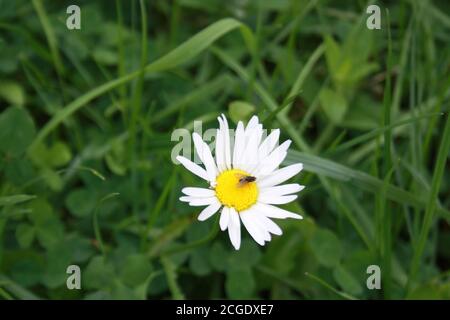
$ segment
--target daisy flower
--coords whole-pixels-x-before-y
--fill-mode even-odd
[[[219,125],[215,141],[215,159],[208,146],[196,132],[192,135],[196,151],[205,168],[180,155],[176,158],[185,168],[209,183],[209,188],[186,187],[182,189],[184,196],[180,197],[181,201],[188,202],[190,206],[206,206],[198,216],[198,220],[203,221],[211,217],[220,210],[220,218],[219,223],[222,231],[228,230],[229,237],[234,248],[238,251],[241,241],[241,222],[255,241],[262,246],[271,239],[271,234],[282,235],[282,230],[271,218],[282,219],[288,218],[303,219],[300,215],[280,208],[276,206],[294,201],[298,196],[293,194],[300,191],[305,187],[298,184],[279,185],[299,173],[303,167],[302,163],[295,164],[279,169],[279,166],[286,156],[291,143],[290,139],[278,146],[280,133],[279,129],[274,130],[263,140],[263,128],[257,117],[253,116],[246,126],[240,121],[231,140],[226,116],[218,117]]]

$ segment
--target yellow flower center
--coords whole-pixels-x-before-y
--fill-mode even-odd
[[[247,209],[256,203],[258,196],[258,189],[257,185],[254,181],[250,182],[245,181],[241,178],[251,175],[244,171],[236,169],[232,169],[223,172],[217,177],[216,182],[217,183],[215,189],[216,195],[219,200],[224,206],[233,207],[239,212]]]

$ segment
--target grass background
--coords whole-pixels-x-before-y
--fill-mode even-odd
[[[449,95],[450,5],[445,1],[398,1],[394,2],[338,1],[251,0],[215,1],[183,0],[161,1],[4,1],[0,1],[0,297],[7,299],[151,299],[184,298],[359,299],[450,298],[450,189],[448,163],[450,144]],[[217,126],[215,118],[223,112],[235,123],[256,113],[268,128],[282,128],[283,139],[293,139],[293,147],[284,164],[303,161],[306,170],[293,180],[307,186],[297,201],[285,207],[306,216],[302,221],[279,221],[285,233],[264,247],[257,246],[244,231],[241,251],[234,251],[225,233],[218,232],[218,221],[196,222],[197,210],[177,201],[183,185],[202,185],[198,178],[171,162],[172,148],[179,142],[170,140],[174,128],[194,129],[194,120],[203,120],[203,131]],[[82,267],[82,290],[66,289],[66,268],[73,263]],[[366,7],[373,2],[381,7],[382,30],[366,29]],[[81,7],[81,30],[66,29],[66,7],[73,3]],[[367,266],[374,264],[381,266],[382,290],[367,290]]]

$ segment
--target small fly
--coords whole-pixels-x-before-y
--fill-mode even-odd
[[[239,187],[241,187],[249,183],[256,181],[256,177],[247,175],[237,174],[237,175],[239,178]]]

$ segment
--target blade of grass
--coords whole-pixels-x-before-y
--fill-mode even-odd
[[[174,101],[170,104],[154,114],[149,121],[152,123],[157,123],[180,110],[184,106],[191,105],[192,103],[213,95],[223,90],[232,83],[232,77],[228,74],[218,76],[217,78],[208,81],[189,93],[178,99]]]
[[[431,142],[433,135],[433,133],[436,127],[438,119],[430,119],[424,140],[423,153],[423,161],[427,161],[429,158],[429,153]],[[450,74],[444,83],[437,99],[433,108],[435,112],[442,111],[446,94],[449,90],[450,86]]]
[[[283,116],[287,118],[289,110],[296,98],[300,95],[303,84],[307,77],[311,72],[312,69],[319,59],[323,54],[325,50],[325,46],[322,44],[314,51],[302,69],[282,104],[275,109],[264,119],[263,123],[267,126],[278,113],[283,114]]]
[[[348,163],[354,164],[363,159],[369,154],[374,152],[374,149],[378,147],[378,144],[383,144],[384,140],[377,141],[372,141],[367,143],[363,145],[358,149],[353,152],[348,158]],[[435,111],[433,109],[435,106],[437,99],[436,97],[431,97],[426,101],[418,106],[416,107],[423,112]],[[392,131],[393,137],[397,137],[401,136],[405,133],[407,128],[399,127]],[[397,116],[398,121],[400,121],[414,117],[410,112],[405,112],[402,114]],[[447,111],[448,106],[446,106],[441,108],[441,112]],[[447,90],[445,94],[447,98],[450,94],[450,90]]]
[[[5,206],[9,206],[19,204],[24,202],[29,201],[36,198],[36,196],[35,195],[17,194],[19,195],[5,196],[0,197],[0,207]]]
[[[446,163],[450,150],[450,115],[447,113],[447,119],[441,141],[436,161],[434,166],[434,170],[431,187],[431,191],[429,194],[425,212],[419,237],[418,244],[415,248],[411,265],[406,291],[409,293],[414,283],[420,264],[426,243],[436,210],[438,212],[437,204],[439,191],[444,174]]]
[[[240,64],[226,52],[215,47],[211,50],[219,59],[231,69],[237,73],[247,84],[250,80],[250,76],[244,68],[240,66]],[[293,141],[301,150],[310,151],[310,148],[292,124],[290,120],[282,114],[278,113],[277,115],[277,119],[280,124],[288,133],[291,137]],[[279,109],[278,105],[268,92],[262,86],[259,82],[255,81],[254,86],[256,92],[260,97],[268,111],[271,112]]]
[[[357,218],[354,214],[353,211],[343,204],[348,200],[344,198],[340,187],[335,184],[331,184],[329,193],[331,194],[340,211],[341,211],[343,216],[347,218],[361,239],[367,247],[371,252],[375,252],[374,243],[373,239],[371,237],[370,233],[367,228],[364,228],[361,222]]]
[[[2,285],[0,282],[0,297],[3,297],[3,299],[8,300],[14,300],[14,299],[6,290],[1,287]]]
[[[209,242],[215,238],[219,230],[219,219],[220,215],[216,213],[216,218],[210,233],[203,238],[197,240],[165,250],[158,254],[165,256],[166,256],[192,250],[193,249],[201,246]]]
[[[148,251],[146,252],[149,258],[155,257],[159,257],[159,252],[162,252],[167,247],[169,247],[172,242],[184,234],[186,230],[196,219],[194,215],[184,216],[175,220],[171,223],[165,226],[161,230],[151,229],[149,235],[155,234],[153,241],[149,245]]]
[[[392,123],[388,126],[383,126],[356,137],[341,144],[331,150],[324,153],[324,155],[339,153],[359,144],[364,143],[373,138],[375,138],[384,133],[385,131],[394,129],[394,128],[409,124],[412,124],[418,121],[423,120],[434,117],[441,116],[444,114],[442,113],[429,113],[419,116],[415,116],[404,120]]]
[[[34,54],[47,61],[51,63],[52,62],[52,58],[51,54],[48,49],[45,45],[41,44],[39,40],[34,38],[32,33],[26,29],[18,25],[1,22],[0,25],[0,29],[5,29],[5,30],[16,34],[15,36],[16,38],[21,37],[27,42],[27,47],[32,50]]]
[[[41,0],[32,0],[32,2],[44,31],[50,50],[53,62],[56,70],[60,75],[64,75],[64,66],[61,60],[60,55],[58,49],[57,40],[55,34],[51,25],[44,7]]]
[[[162,265],[166,274],[167,282],[173,299],[178,300],[184,300],[185,298],[183,293],[177,282],[177,278],[176,267],[170,259],[169,257],[163,256],[160,258]]]
[[[105,258],[106,258],[106,253],[104,245],[102,238],[100,229],[98,221],[98,213],[100,208],[103,203],[109,199],[121,195],[118,193],[110,193],[99,200],[94,209],[93,216],[93,225],[95,236],[96,239],[99,246],[100,250]]]
[[[322,279],[310,273],[306,272],[305,271],[305,276],[306,276],[315,281],[324,287],[328,289],[340,297],[347,300],[358,300],[357,298],[344,292],[338,290],[332,286]]]
[[[173,191],[173,186],[175,182],[177,174],[178,168],[177,166],[172,172],[171,176],[166,183],[163,190],[160,195],[153,209],[150,213],[148,218],[146,227],[143,231],[141,235],[141,249],[146,251],[147,247],[148,234],[151,229],[155,223],[161,211],[163,206],[166,202],[170,192]]]
[[[262,273],[271,277],[285,285],[296,291],[301,295],[305,295],[304,289],[298,284],[293,280],[271,269],[260,264],[256,265],[256,269]]]
[[[117,36],[118,60],[117,71],[118,78],[124,77],[125,73],[125,53],[123,37],[123,21],[121,4],[120,0],[116,0],[116,4],[117,26],[118,29]],[[127,86],[123,85],[118,87],[120,99],[120,108],[122,112],[124,123],[127,119],[127,114],[125,111],[125,106],[124,106],[126,99],[126,87]]]
[[[289,99],[295,97],[299,91],[303,88],[303,84],[311,72],[317,61],[321,58],[325,51],[325,45],[321,43],[314,51],[308,59],[295,81],[290,90],[283,103],[283,104],[288,103]],[[282,112],[286,117],[292,104],[291,101],[286,108]]]
[[[141,17],[141,41],[140,45],[141,49],[140,62],[140,69],[134,89],[132,100],[133,101],[132,106],[130,121],[128,129],[130,136],[128,147],[128,159],[131,164],[130,166],[131,170],[131,186],[133,194],[137,194],[139,187],[137,159],[138,150],[137,149],[139,144],[137,130],[138,132],[138,120],[141,116],[142,102],[142,94],[144,79],[144,70],[147,60],[147,20],[146,7],[144,1],[140,0],[139,2]],[[139,216],[138,212],[139,202],[139,197],[133,197],[132,202],[132,212],[136,219],[136,223],[139,223]]]
[[[381,253],[384,278],[384,284],[383,293],[385,298],[389,299],[391,287],[391,267],[392,245],[391,241],[392,235],[391,225],[392,225],[391,209],[387,198],[386,191],[390,181],[394,168],[392,165],[392,136],[391,129],[387,129],[384,133],[383,158],[383,170],[381,170],[385,176],[381,192],[377,194],[377,199],[379,203],[378,208],[380,210],[379,215],[381,218],[381,232],[382,244],[383,244]],[[383,101],[383,121],[382,126],[387,127],[391,125],[392,108],[391,99],[392,50],[392,44],[390,26],[389,11],[386,7],[387,32],[388,52],[386,78]]]
[[[288,154],[284,162],[286,165],[300,162],[304,164],[305,170],[321,175],[354,184],[370,192],[377,193],[383,186],[383,181],[367,173],[353,169],[321,157],[292,150]],[[389,184],[387,188],[387,196],[389,199],[401,204],[405,204],[422,208],[426,207],[426,200],[421,196],[415,195],[409,192],[391,184]],[[450,211],[439,206],[436,209],[439,214],[449,221],[450,218]]]
[[[159,72],[174,68],[190,60],[205,50],[214,42],[226,34],[238,28],[239,28],[244,39],[248,47],[252,49],[252,35],[250,29],[235,19],[228,18],[217,21],[198,33],[170,52],[152,63],[148,64],[144,69],[145,73]],[[141,74],[141,70],[138,70],[99,86],[84,94],[65,106],[44,125],[28,149],[29,151],[34,149],[41,141],[61,123],[93,99],[107,92],[136,78]]]
[[[40,298],[36,295],[7,277],[3,275],[0,274],[0,283],[1,281],[3,287],[7,289],[12,295],[19,299],[24,300],[40,300]]]

